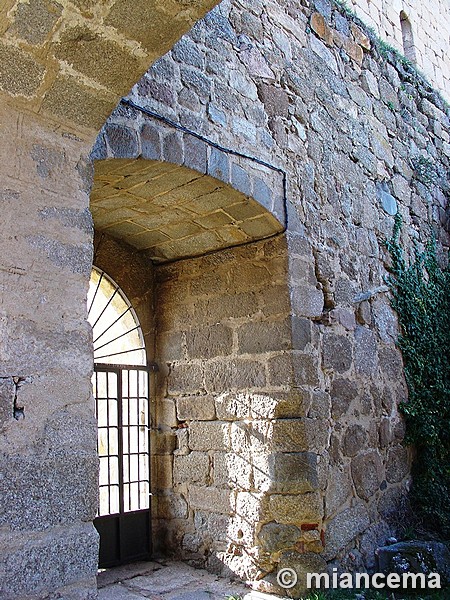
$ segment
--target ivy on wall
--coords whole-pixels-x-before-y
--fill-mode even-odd
[[[416,251],[413,261],[408,266],[400,242],[400,236],[402,224],[401,217],[397,214],[392,238],[386,243],[392,262],[387,282],[392,292],[392,304],[398,315],[401,331],[398,341],[403,357],[405,373],[410,398],[399,407],[404,415],[406,423],[406,443],[414,445],[412,501],[414,510],[418,512],[426,529],[436,530],[446,538],[450,538],[450,267],[442,268],[437,261],[435,238],[431,238],[423,252]]]

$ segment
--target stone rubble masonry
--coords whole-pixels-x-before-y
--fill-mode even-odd
[[[144,322],[150,353],[161,366],[155,386],[152,475],[156,546],[253,582],[264,590],[281,593],[273,575],[281,565],[316,571],[331,563],[344,568],[374,568],[374,550],[393,530],[410,485],[410,454],[402,445],[404,429],[397,405],[408,396],[395,339],[399,329],[384,285],[388,257],[383,242],[392,232],[395,213],[403,216],[402,244],[409,250],[425,243],[432,223],[444,258],[449,247],[448,216],[450,142],[448,108],[432,88],[398,59],[381,57],[363,27],[326,0],[290,3],[224,0],[170,50],[171,45],[208,6],[199,3],[155,5],[146,1],[101,3],[8,1],[0,9],[1,166],[2,176],[0,351],[1,368],[0,457],[3,479],[0,505],[6,508],[0,539],[1,595],[6,598],[62,596],[72,600],[95,599],[97,536],[91,523],[96,511],[97,464],[91,383],[92,347],[84,302],[94,253],[88,198],[93,175],[87,158],[93,136],[118,99],[154,58],[167,51],[132,90],[130,98],[214,142],[273,164],[286,172],[288,231],[275,238],[153,268],[147,255],[105,236],[96,258],[131,295]],[[128,107],[119,106],[94,147],[98,156],[123,160],[131,177],[137,153],[213,175],[267,209],[271,183],[191,136],[182,143],[173,128],[159,129]],[[151,202],[142,213],[151,223]]]
[[[147,72],[128,98],[224,146],[263,159],[287,172],[287,233],[274,239],[156,267],[156,356],[161,365],[157,386],[158,424],[162,434],[177,440],[172,462],[172,442],[156,444],[169,472],[155,494],[155,535],[162,545],[213,569],[255,580],[260,589],[281,593],[272,575],[281,564],[309,564],[310,557],[347,566],[355,554],[371,569],[374,563],[373,550],[395,528],[394,512],[401,506],[410,484],[410,452],[401,445],[405,430],[397,406],[407,395],[400,354],[394,343],[399,332],[384,281],[388,259],[383,241],[391,234],[396,212],[404,217],[403,245],[423,244],[428,235],[427,219],[433,220],[444,253],[449,246],[448,223],[449,114],[440,96],[393,57],[388,61],[379,55],[364,27],[328,1],[282,8],[275,3],[248,2],[245,10],[225,0]],[[169,159],[207,174],[209,149],[125,105],[118,107],[99,136],[93,155],[105,165],[122,150],[114,141],[119,134],[129,147],[130,156],[146,155],[151,160]],[[232,164],[216,153],[213,164],[223,181],[257,200],[257,185],[248,164]],[[414,165],[419,161],[430,166],[427,180]]]

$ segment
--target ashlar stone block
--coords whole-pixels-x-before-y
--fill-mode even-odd
[[[271,491],[279,493],[304,493],[313,491],[318,488],[317,459],[316,454],[305,452],[284,452],[286,453],[277,452],[269,455],[259,455],[253,457],[255,488],[262,490]]]
[[[190,424],[189,431],[189,447],[193,450],[205,451],[214,450],[227,450],[230,446],[230,424],[225,422],[215,421],[195,421]]]
[[[264,525],[263,525],[259,533],[258,537],[262,544],[262,545],[267,552],[275,552],[294,547],[301,537],[301,530],[297,527],[293,525],[284,525],[277,523],[269,523]]]
[[[273,519],[278,523],[290,524],[313,523],[317,523],[321,521],[323,517],[323,501],[318,492],[310,492],[296,495],[285,495],[275,494],[270,496],[269,501],[269,512]]]
[[[241,392],[231,393],[233,392],[223,392],[225,393],[218,395],[215,401],[215,405],[218,419],[223,420],[237,420],[249,417],[250,413],[250,408],[254,395],[249,393]]]
[[[201,483],[207,483],[209,473],[210,463],[208,455],[202,452],[192,452],[185,456],[174,456],[174,471],[173,476],[175,484],[184,482]]]
[[[232,514],[235,502],[233,493],[227,490],[218,489],[214,487],[194,485],[189,485],[189,503],[194,508],[211,512],[225,514]]]
[[[197,395],[193,396],[187,396],[176,398],[176,407],[178,420],[182,421],[186,421],[197,420],[195,421],[211,420],[215,419],[216,413],[214,396],[209,395]],[[222,420],[224,417],[219,416]]]

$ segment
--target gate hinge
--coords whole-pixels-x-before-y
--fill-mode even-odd
[[[159,371],[159,367],[157,363],[155,362],[148,362],[147,368],[148,366],[149,371],[153,372],[157,372]]]

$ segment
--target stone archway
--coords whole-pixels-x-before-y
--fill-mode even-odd
[[[17,2],[7,0],[0,9],[0,59],[2,208],[0,277],[3,293],[0,311],[1,331],[1,468],[6,474],[1,492],[2,511],[0,542],[0,561],[3,566],[0,593],[5,599],[60,593],[67,598],[88,599],[95,596],[97,565],[97,537],[92,526],[97,504],[97,462],[91,386],[92,358],[91,334],[86,320],[85,299],[92,259],[92,222],[88,211],[91,176],[87,157],[99,129],[119,99],[158,56],[164,53],[215,2],[178,3],[118,2]]]
[[[120,97],[125,94],[155,60],[171,48],[175,41],[217,3],[209,0],[188,4],[174,0],[169,2],[116,0],[111,2],[53,0],[50,4],[39,0],[28,2],[6,0],[0,10],[0,62],[1,68],[0,89],[16,103],[32,112],[96,131],[100,128]]]
[[[114,239],[126,244],[155,274],[155,358],[160,367],[156,392],[153,468],[154,529],[158,548],[206,563],[217,572],[232,571],[241,578],[255,581],[273,571],[282,549],[275,544],[276,531],[286,529],[288,523],[301,521],[306,530],[318,533],[323,518],[314,451],[324,442],[326,431],[316,422],[305,418],[307,409],[297,389],[293,363],[294,340],[288,269],[288,245],[278,215],[285,217],[285,182],[281,171],[177,129],[174,125],[141,118],[120,123],[108,122],[96,143],[94,184],[91,196],[91,209],[98,236],[97,250],[107,261],[101,237],[113,252]],[[293,535],[312,552],[322,546],[312,542],[295,526]],[[231,185],[238,172],[242,192]],[[261,202],[247,192],[262,193]],[[163,162],[168,153],[174,162]]]

